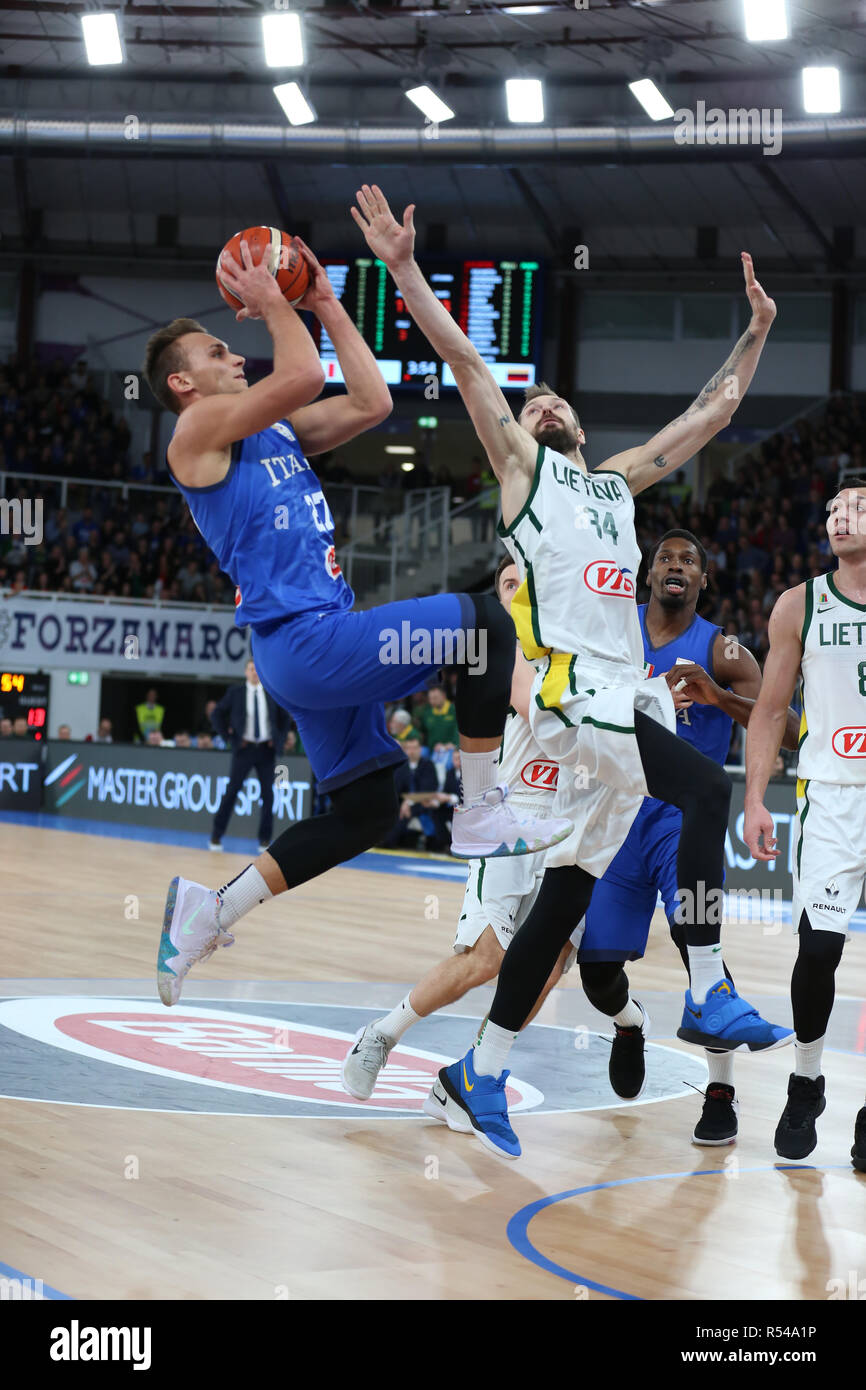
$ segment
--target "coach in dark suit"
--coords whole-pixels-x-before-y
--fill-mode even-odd
[[[229,688],[212,711],[211,722],[215,730],[233,748],[229,783],[215,817],[210,845],[211,850],[218,850],[233,810],[236,795],[252,770],[257,773],[262,791],[262,807],[258,836],[260,849],[265,850],[271,841],[273,784],[276,753],[283,748],[290,723],[289,715],[267,695],[259,680],[253,660],[248,660],[245,670],[246,678],[245,684]]]

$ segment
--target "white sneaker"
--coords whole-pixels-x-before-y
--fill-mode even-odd
[[[208,847],[209,851],[214,852],[222,852],[223,847],[221,843],[213,840],[209,842]]]
[[[451,1130],[461,1133],[473,1133],[473,1127],[464,1111],[450,1098],[437,1077],[423,1103],[423,1110],[426,1115],[448,1125]]]
[[[395,1045],[395,1040],[378,1031],[377,1024],[382,1020],[376,1020],[360,1030],[356,1036],[354,1045],[345,1058],[342,1067],[342,1082],[345,1090],[357,1100],[366,1100],[371,1097],[380,1072],[386,1065],[389,1053]]]
[[[541,818],[522,808],[518,814],[508,805],[508,785],[500,785],[488,791],[480,800],[465,807],[456,808],[453,816],[451,853],[456,857],[469,859],[524,855],[538,853],[567,838],[574,828],[572,822],[556,818]]]
[[[219,902],[216,891],[177,876],[171,882],[167,897],[158,955],[157,974],[159,995],[166,1007],[175,1004],[180,996],[183,981],[193,964],[207,960],[219,946],[233,945],[234,937],[220,927],[218,919]]]

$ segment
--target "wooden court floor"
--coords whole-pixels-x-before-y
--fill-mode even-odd
[[[855,935],[845,949],[825,1056],[828,1108],[819,1122],[819,1145],[806,1164],[782,1165],[771,1145],[794,1053],[736,1059],[741,1134],[735,1146],[708,1150],[689,1143],[701,1100],[677,1077],[694,1076],[697,1053],[675,1040],[684,983],[681,965],[660,920],[645,959],[630,970],[634,988],[654,1018],[649,1067],[666,1066],[678,1094],[652,1103],[619,1104],[612,1092],[570,1111],[567,1097],[585,1094],[580,1033],[605,1034],[606,1023],[586,1005],[577,980],[569,976],[544,1008],[533,1081],[545,1092],[544,1049],[567,1037],[558,1054],[560,1109],[514,1114],[525,1156],[510,1164],[423,1116],[361,1110],[333,1115],[220,1114],[123,1107],[125,1096],[136,1103],[153,1078],[121,1065],[98,1063],[114,1090],[40,1095],[58,1076],[43,1044],[15,1033],[16,1098],[0,1083],[0,1263],[73,1298],[268,1299],[821,1299],[866,1273],[866,1179],[849,1166],[853,1121],[866,1089],[866,935]],[[2,1001],[63,996],[156,1001],[153,969],[166,886],[174,872],[217,886],[244,865],[243,857],[0,823]],[[204,999],[262,1009],[261,1001],[293,1001],[307,1008],[361,1008],[371,1018],[393,1005],[426,969],[448,953],[462,892],[459,883],[339,868],[249,915],[237,928],[237,944],[191,974],[182,1005]],[[788,982],[796,945],[786,926],[777,934],[744,922],[725,927],[726,958],[742,993],[780,1022],[789,1022]],[[493,993],[485,987],[451,1007],[448,1023],[467,1047]],[[514,1072],[521,1073],[522,1039],[514,1052]]]

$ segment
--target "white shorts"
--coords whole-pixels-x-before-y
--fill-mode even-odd
[[[639,709],[676,733],[676,719],[673,700],[663,675],[646,681],[635,668],[607,664],[596,671],[584,664],[575,672],[576,658],[554,653],[535,677],[530,700],[530,728],[543,753],[559,764],[559,776],[552,814],[574,821],[573,833],[546,853],[547,868],[577,864],[600,879],[622,845],[648,791],[634,731],[634,710]]]
[[[491,926],[502,949],[507,950],[513,935],[529,914],[539,891],[545,864],[545,853],[533,855],[512,856],[470,861],[468,878],[453,948],[458,954],[474,946],[487,926]]]
[[[810,780],[797,783],[798,836],[794,850],[792,924],[797,932],[802,911],[806,911],[812,928],[848,934],[850,920],[859,905],[866,875],[866,790],[863,786],[826,784]]]

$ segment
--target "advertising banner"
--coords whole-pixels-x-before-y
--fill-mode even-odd
[[[59,815],[197,832],[209,836],[215,813],[229,782],[231,754],[223,751],[63,742],[46,745],[43,811]],[[275,833],[294,821],[308,817],[311,809],[311,771],[306,758],[277,758],[274,786],[264,789],[273,799]],[[256,838],[262,791],[257,775],[251,774],[242,785],[226,834]]]
[[[794,778],[786,777],[768,784],[764,804],[773,816],[779,857],[773,861],[756,861],[751,855],[743,840],[745,780],[734,775],[725,858],[725,890],[748,889],[781,894],[780,901],[791,902],[793,886],[792,870],[797,841],[798,822]]]
[[[180,672],[205,676],[240,676],[248,647],[246,629],[235,627],[234,611],[127,604],[114,601],[92,602],[54,597],[47,599],[7,594],[0,596],[0,663],[9,666],[63,667],[99,670],[128,668],[131,672],[176,674]]]
[[[42,788],[41,758],[42,747],[30,739],[0,739],[0,810],[14,810],[39,811],[41,802]]]

